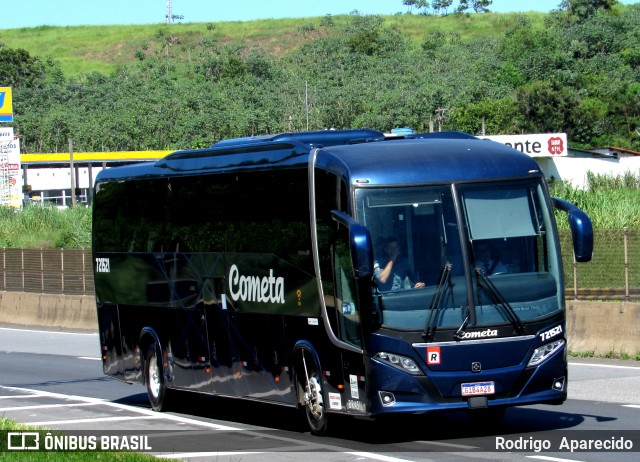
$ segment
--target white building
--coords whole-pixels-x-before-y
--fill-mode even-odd
[[[629,172],[637,176],[640,175],[640,153],[620,148],[609,147],[591,151],[569,149],[568,157],[541,158],[537,159],[547,179],[552,179],[570,182],[574,187],[583,188],[587,187],[587,173],[591,172],[595,174],[604,175],[622,176]]]
[[[566,134],[539,134],[488,136],[484,137],[510,146],[535,158],[548,180],[565,181],[569,182],[575,187],[584,189],[587,185],[587,173],[591,172],[595,174],[604,175],[622,176],[629,172],[635,175],[640,175],[640,152],[613,147],[602,148],[590,151],[574,149],[568,147]]]
[[[53,203],[60,207],[66,207],[72,205],[72,198],[75,192],[76,203],[90,203],[96,175],[103,169],[115,166],[148,161],[156,161],[173,151],[147,151],[145,152],[108,152],[74,153],[72,163],[70,153],[28,154],[21,154],[21,173],[25,202]]]

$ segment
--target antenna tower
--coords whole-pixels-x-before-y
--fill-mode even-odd
[[[168,23],[172,23],[173,21],[173,16],[172,9],[171,0],[165,0],[166,6],[166,22]]]

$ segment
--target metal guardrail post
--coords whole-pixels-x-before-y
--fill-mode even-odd
[[[573,257],[573,279],[574,279],[573,283],[574,295],[574,299],[577,300],[578,298],[578,283],[577,266],[577,262],[575,257],[575,253],[572,253]]]
[[[61,260],[61,291],[64,295],[64,250],[65,249],[61,248],[61,256],[60,254]]]
[[[82,253],[82,295],[86,295],[86,283],[85,264],[85,253],[83,248]]]
[[[629,301],[630,297],[630,293],[629,272],[629,266],[628,243],[628,228],[624,226],[623,230],[624,236],[624,248],[625,270],[625,300]]]
[[[40,248],[40,262],[41,282],[41,292],[44,293],[44,253],[42,248]]]

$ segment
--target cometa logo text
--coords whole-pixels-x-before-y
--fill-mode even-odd
[[[483,331],[466,332],[460,337],[463,339],[475,339],[484,338],[497,337],[499,331],[491,329],[487,329]]]
[[[231,266],[229,273],[229,289],[231,297],[235,301],[241,300],[247,302],[276,303],[285,304],[284,293],[284,277],[275,277],[273,274],[273,269],[269,269],[269,276],[260,277],[258,276],[245,276],[240,274],[238,267],[235,264]]]

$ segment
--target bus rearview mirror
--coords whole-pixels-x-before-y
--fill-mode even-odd
[[[553,197],[553,206],[563,211],[568,214],[568,220],[571,231],[575,258],[577,262],[587,262],[591,261],[593,250],[593,230],[592,223],[588,215],[579,208],[570,202],[559,198]]]
[[[352,223],[349,227],[350,244],[354,275],[358,279],[370,279],[373,275],[373,256],[371,239],[370,234],[367,228],[357,223]]]

